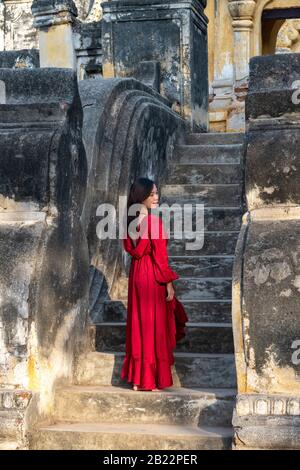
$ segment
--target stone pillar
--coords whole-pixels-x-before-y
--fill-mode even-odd
[[[253,21],[256,5],[255,0],[228,0],[228,5],[230,13],[232,17],[233,37],[233,49],[234,77],[233,100],[231,106],[228,111],[228,130],[245,131],[245,100],[248,89],[249,67],[249,61],[252,55],[253,31]]]
[[[39,31],[40,55],[40,61],[41,67],[52,67],[76,69],[76,56],[74,47],[72,25],[77,15],[77,8],[72,0],[34,0],[32,7],[32,13],[34,17],[34,25]]]
[[[213,41],[214,56],[210,58],[213,59],[213,75],[211,83],[211,91],[213,98],[209,108],[210,131],[221,132],[225,132],[227,129],[228,110],[232,102],[232,93],[234,82],[233,48],[232,25],[232,19],[228,9],[228,0],[218,0],[215,2],[210,2],[208,6],[210,7],[209,23],[213,37],[210,37],[210,48],[212,47],[211,42]],[[214,11],[211,10],[214,6]]]
[[[246,102],[247,143],[246,164],[246,192],[248,213],[244,217],[243,225],[237,247],[233,275],[233,327],[238,386],[237,402],[233,422],[235,430],[235,447],[239,449],[300,449],[300,421],[300,243],[300,161],[299,157],[300,137],[300,103],[299,96],[300,54],[280,54],[276,55],[251,58],[249,91]]]
[[[234,35],[234,52],[235,78],[236,82],[247,80],[249,75],[249,61],[252,55],[252,41],[253,19],[256,3],[254,0],[229,0],[229,10],[233,19],[232,23]]]
[[[103,13],[103,74],[105,78],[135,76],[140,62],[159,61],[160,69],[160,93],[168,99],[176,110],[190,123],[190,127],[194,130],[206,130],[208,123],[208,64],[207,41],[207,18],[203,12],[207,0],[119,0],[102,3]]]

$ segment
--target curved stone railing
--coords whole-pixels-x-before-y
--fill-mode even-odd
[[[98,240],[96,230],[98,221],[97,208],[101,203],[111,203],[119,210],[119,196],[127,196],[132,179],[140,175],[151,177],[159,184],[164,180],[172,155],[173,141],[183,139],[185,122],[169,108],[168,102],[153,90],[133,79],[87,80],[77,84],[76,73],[66,69],[0,69],[0,258],[0,371],[1,401],[6,407],[0,420],[0,435],[17,437],[21,442],[27,430],[43,419],[51,420],[55,387],[73,381],[76,358],[89,349],[88,311],[95,322],[101,320],[103,301],[118,295],[118,288],[125,276],[121,240],[117,239]],[[90,265],[90,294],[88,289]]]
[[[91,263],[90,294],[90,312],[92,320],[101,322],[103,301],[118,296],[118,288],[124,279],[122,271],[122,249],[120,240],[99,240],[96,233],[97,222],[100,220],[96,215],[98,204],[107,203],[114,205],[119,215],[119,196],[127,196],[131,182],[138,176],[147,176],[154,179],[159,185],[165,177],[169,161],[172,157],[172,150],[175,139],[180,139],[185,128],[184,121],[168,107],[168,102],[152,89],[133,79],[112,79],[106,80],[96,79],[79,82],[79,87],[84,113],[83,137],[88,159],[88,176],[87,193],[82,216],[82,222],[88,236]]]
[[[82,140],[82,110],[75,73],[65,69],[0,69],[0,259],[0,385],[2,389],[29,390],[34,397],[30,404],[35,407],[30,416],[31,421],[44,414],[50,415],[54,388],[59,382],[72,380],[74,358],[85,348],[88,294],[88,252],[86,238],[80,219],[85,196],[87,172],[86,156]],[[20,393],[19,408],[16,412],[7,406],[7,424],[11,417],[10,433],[22,432],[16,414],[28,407],[28,395]],[[26,400],[20,404],[21,397],[26,395]],[[1,423],[5,421],[3,413]]]

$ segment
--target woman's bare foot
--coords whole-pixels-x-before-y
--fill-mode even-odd
[[[133,385],[133,390],[136,391],[150,391],[148,390],[147,390],[137,385]],[[151,391],[156,392],[160,390],[157,388],[153,388],[155,389],[151,389]]]
[[[137,385],[133,385],[133,390],[136,391],[145,391],[145,389]]]

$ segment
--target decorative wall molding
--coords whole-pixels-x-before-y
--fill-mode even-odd
[[[256,394],[254,395],[243,395],[237,397],[236,408],[238,416],[254,415],[258,416],[262,415],[265,416],[269,415],[274,416],[300,416],[300,396],[289,396]]]

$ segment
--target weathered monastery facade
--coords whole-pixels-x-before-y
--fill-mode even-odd
[[[245,131],[245,97],[247,92],[249,73],[249,59],[254,56],[278,53],[300,53],[300,20],[297,12],[289,14],[289,9],[300,8],[298,0],[221,0],[213,1],[206,1],[205,15],[208,19],[208,56],[209,78],[209,121],[211,130],[226,132]],[[102,18],[103,12],[101,6],[102,0],[75,0],[78,15],[72,17],[74,46],[77,54],[78,73],[79,79],[94,75],[102,75],[107,78],[122,72],[108,69],[102,71],[102,43],[96,41],[99,37],[97,23]],[[32,0],[8,0],[0,2],[0,50],[15,50],[39,48],[38,29],[33,26],[33,19],[31,11]],[[58,59],[51,57],[53,51],[49,50],[46,54],[51,65],[56,59],[59,65],[64,59],[57,49]],[[80,26],[75,27],[77,21],[86,31],[82,36]],[[94,29],[93,42],[89,39]],[[87,36],[86,42],[82,39]]]
[[[283,0],[99,0],[5,0],[0,3],[0,429],[0,448],[24,449],[299,449],[300,427],[300,220],[299,216],[300,78],[300,0]],[[141,174],[154,178],[161,191],[161,203],[204,203],[205,242],[201,251],[185,251],[184,240],[169,240],[170,265],[182,276],[175,284],[178,297],[184,302],[189,318],[186,338],[178,344],[175,355],[174,388],[154,394],[133,391],[120,382],[120,367],[124,356],[128,262],[118,239],[99,240],[97,236],[98,205],[105,202],[118,207],[119,196],[126,196],[132,180]]]

